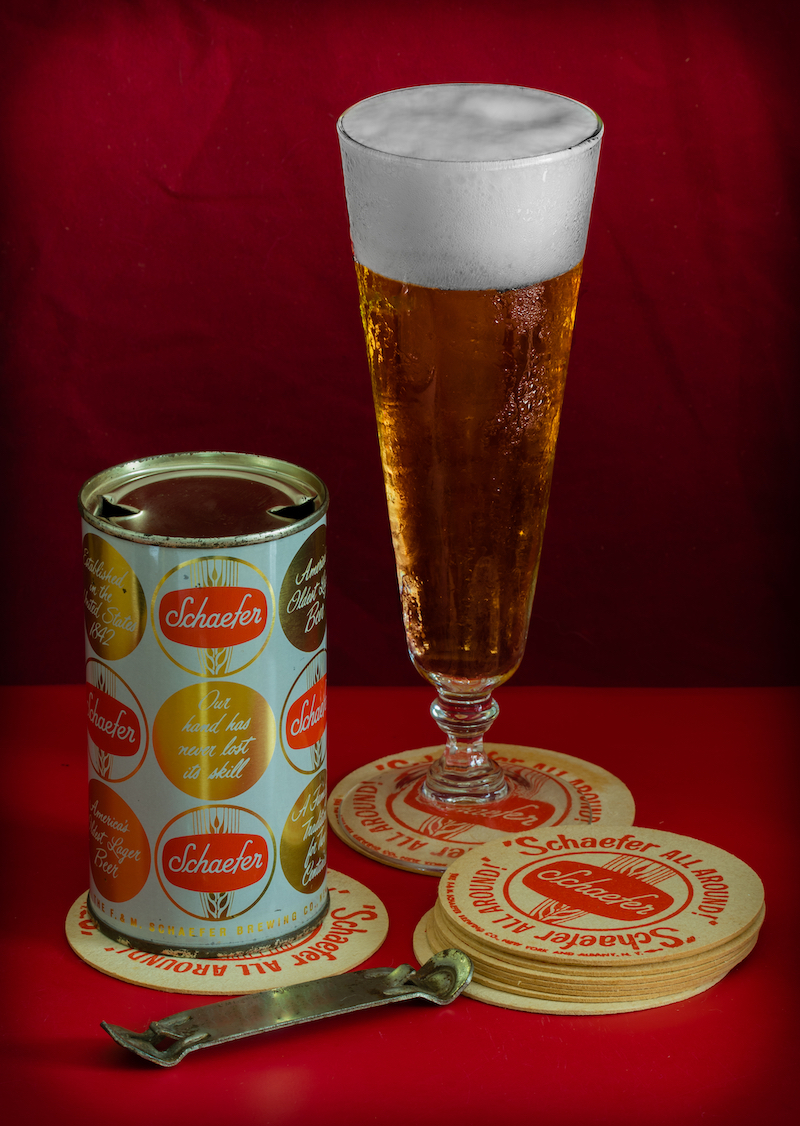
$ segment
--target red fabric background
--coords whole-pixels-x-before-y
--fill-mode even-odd
[[[792,683],[795,679],[797,382],[794,339],[797,15],[785,0],[606,0],[408,0],[403,3],[245,0],[0,0],[0,189],[5,569],[3,643],[8,683],[82,680],[81,570],[76,495],[84,478],[119,461],[160,452],[203,448],[254,451],[295,461],[319,473],[330,487],[330,673],[333,683],[419,683],[405,655],[358,312],[334,124],[339,113],[359,98],[393,87],[436,81],[479,80],[541,86],[585,100],[604,117],[606,129],[543,562],[528,649],[517,683],[660,685]]]

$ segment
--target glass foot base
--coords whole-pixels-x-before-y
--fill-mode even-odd
[[[598,766],[553,751],[487,742],[487,753],[503,768],[510,786],[507,798],[484,804],[471,804],[453,808],[453,803],[427,801],[422,789],[429,765],[441,755],[443,747],[430,747],[380,759],[354,771],[333,788],[328,804],[328,816],[333,831],[354,850],[388,865],[437,877],[463,853],[492,839],[510,837],[548,827],[586,826],[603,820],[620,825],[633,824],[634,804],[630,792],[620,780]]]

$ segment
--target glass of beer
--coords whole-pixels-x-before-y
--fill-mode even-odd
[[[594,111],[566,97],[523,87],[481,84],[445,84],[390,91],[354,105],[338,121],[345,187],[404,623],[410,657],[420,674],[438,690],[431,711],[446,741],[415,790],[414,805],[428,808],[443,840],[448,822],[471,824],[472,838],[507,835],[497,811],[513,803],[516,828],[524,828],[525,772],[509,773],[487,752],[483,738],[499,711],[491,693],[511,677],[523,657],[540,557],[565,380],[603,126]],[[384,765],[375,773],[382,786],[408,785],[408,772],[395,777]],[[355,847],[382,858],[362,837]],[[443,870],[428,859],[419,870]]]

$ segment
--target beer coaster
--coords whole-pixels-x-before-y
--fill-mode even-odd
[[[356,851],[394,867],[440,876],[452,862],[479,845],[523,831],[532,831],[552,826],[585,827],[604,822],[628,826],[634,819],[634,802],[629,790],[620,780],[600,767],[574,757],[547,750],[487,742],[488,754],[502,766],[511,782],[511,793],[501,802],[459,809],[457,821],[451,808],[443,803],[436,808],[422,799],[420,791],[429,765],[441,755],[442,747],[423,748],[398,756],[386,756],[354,771],[333,788],[328,803],[328,818],[335,834]]]
[[[640,1011],[672,1004],[688,999],[709,989],[725,976],[724,974],[700,987],[645,1000],[590,1003],[572,1000],[555,1001],[518,995],[501,990],[480,985],[473,981],[464,991],[464,995],[486,1004],[509,1009],[552,1015],[609,1015]],[[426,915],[418,925],[414,934],[413,945],[415,956],[421,964],[433,955],[434,948],[429,944],[426,933]]]
[[[388,915],[382,902],[363,885],[339,872],[328,870],[330,906],[324,921],[310,934],[295,942],[290,939],[273,951],[256,955],[233,955],[216,958],[187,958],[147,952],[117,943],[100,932],[88,912],[85,893],[76,900],[66,918],[66,935],[70,946],[79,957],[97,970],[126,982],[173,993],[226,996],[256,992],[347,972],[357,967],[380,948],[388,932]]]
[[[577,965],[663,962],[712,949],[741,933],[757,918],[765,900],[759,876],[740,860],[710,844],[658,830],[602,825],[596,830],[541,832],[489,843],[454,862],[440,882],[438,895],[445,912],[493,948],[548,962],[567,962]]]

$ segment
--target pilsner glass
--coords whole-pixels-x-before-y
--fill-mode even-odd
[[[445,747],[416,791],[415,805],[427,805],[439,829],[458,822],[487,826],[483,839],[504,834],[496,810],[512,798],[519,828],[524,826],[525,772],[508,775],[486,751],[483,737],[499,711],[491,692],[511,677],[523,657],[540,556],[569,351],[603,126],[596,114],[582,104],[551,93],[513,86],[450,84],[390,91],[357,104],[340,117],[338,127],[349,217],[404,622],[410,656],[419,673],[438,690],[430,710],[446,737]],[[438,872],[446,865],[427,862],[400,866]],[[383,769],[379,784],[391,787],[395,783]],[[362,839],[355,847],[374,853]]]

